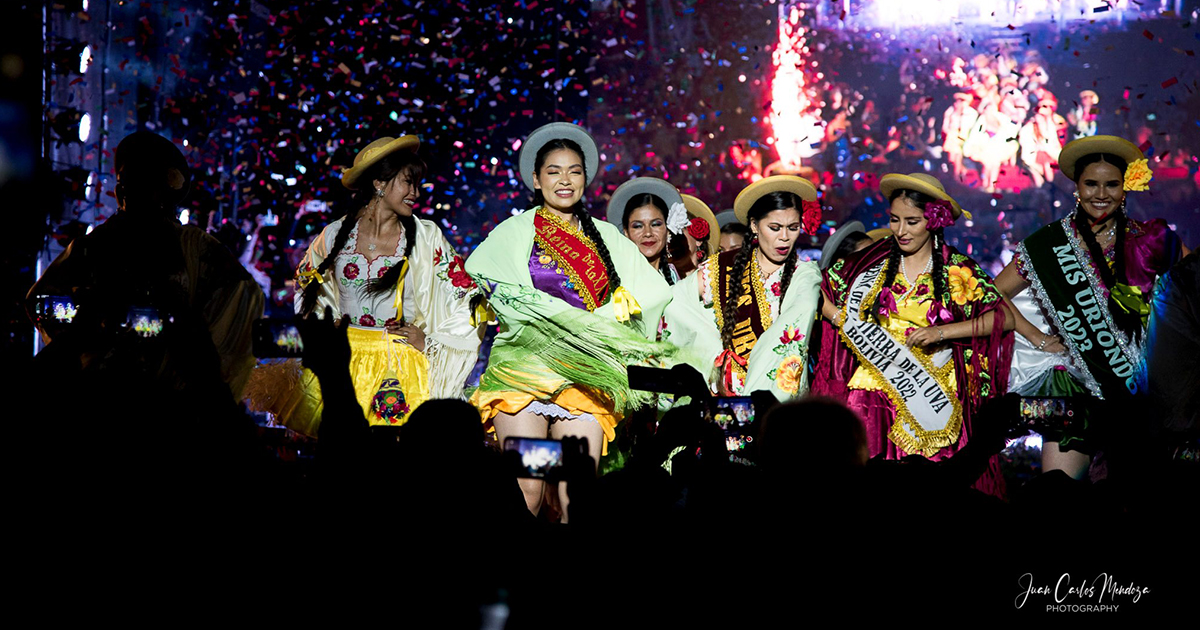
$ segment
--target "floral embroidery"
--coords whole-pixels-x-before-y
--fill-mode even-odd
[[[364,306],[364,313],[359,319],[359,325],[369,327],[376,327],[376,321],[374,317],[367,310]]]
[[[385,265],[378,270],[377,275],[378,278],[381,278],[390,270],[391,266],[389,265]]]
[[[786,326],[780,338],[780,344],[773,349],[775,353],[784,357],[778,366],[767,373],[767,378],[774,380],[778,389],[792,396],[798,392],[801,379],[804,373],[807,348],[804,342],[805,336],[797,326]]]
[[[464,262],[460,256],[455,255],[448,267],[447,274],[454,287],[469,289],[476,287],[474,283],[464,269]]]
[[[776,298],[782,295],[782,291],[781,282],[777,281],[770,286],[772,293]]]
[[[404,394],[397,379],[391,378],[384,378],[380,388],[373,398],[371,403],[372,411],[377,419],[385,421],[391,425],[402,424],[410,409],[406,402]]]
[[[971,268],[963,266],[955,265],[947,269],[950,290],[953,301],[960,306],[976,301],[983,297],[984,291],[979,279],[974,274]]]
[[[793,395],[797,393],[799,388],[801,374],[804,369],[804,362],[802,358],[798,356],[789,356],[783,360],[775,371],[776,373],[774,378],[777,385],[781,391]]]
[[[352,280],[358,278],[360,271],[358,265],[353,262],[349,262],[344,266],[342,271],[345,278]]]

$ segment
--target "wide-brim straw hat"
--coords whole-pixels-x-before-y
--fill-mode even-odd
[[[831,258],[836,250],[838,249],[847,236],[856,232],[866,233],[865,225],[859,221],[851,221],[837,227],[833,234],[828,238],[821,251],[820,266],[821,270],[828,269],[833,262]]]
[[[1059,167],[1063,174],[1073,181],[1076,179],[1075,165],[1079,159],[1085,156],[1098,153],[1105,153],[1115,155],[1123,159],[1128,164],[1144,158],[1143,152],[1133,143],[1123,138],[1107,135],[1099,135],[1073,140],[1063,147],[1058,160]]]
[[[885,198],[889,198],[894,191],[902,189],[916,191],[941,200],[951,203],[953,217],[956,219],[963,215],[964,211],[960,204],[945,191],[944,187],[938,179],[925,173],[913,173],[906,175],[893,173],[884,175],[880,180],[879,187]],[[970,219],[970,213],[966,214]]]
[[[583,152],[584,164],[586,172],[586,185],[590,185],[597,173],[599,164],[598,148],[590,133],[578,125],[564,122],[555,122],[540,127],[530,134],[521,147],[518,161],[522,180],[529,190],[534,190],[534,176],[536,156],[545,145],[553,140],[564,139],[570,140],[579,145]]]
[[[733,223],[740,223],[735,213],[732,209],[728,209],[716,214],[717,221],[720,228],[723,228],[727,225]]]
[[[613,193],[608,203],[607,210],[607,220],[624,232],[623,217],[625,207],[630,199],[645,194],[653,194],[664,201],[668,209],[675,204],[684,204],[683,200],[676,187],[663,179],[652,177],[635,177],[620,185]]]
[[[816,188],[810,181],[804,178],[792,175],[778,175],[764,178],[748,186],[737,195],[734,205],[734,212],[738,221],[748,225],[748,212],[755,202],[765,195],[775,192],[791,192],[797,194],[803,201],[816,201],[818,196]],[[802,213],[803,208],[795,208]]]
[[[866,235],[874,242],[877,242],[893,235],[890,227],[883,227],[869,230]]]
[[[698,198],[691,195],[684,194],[682,197],[688,215],[693,218],[703,218],[708,224],[709,228],[709,232],[706,238],[708,245],[708,254],[714,254],[719,252],[720,240],[720,229],[716,217],[708,205]]]
[[[398,151],[409,151],[414,153],[418,150],[420,143],[419,138],[414,135],[406,135],[398,138],[386,137],[380,138],[370,143],[355,156],[353,165],[342,173],[341,181],[344,187],[353,190],[358,188],[360,177],[375,164],[387,156]]]

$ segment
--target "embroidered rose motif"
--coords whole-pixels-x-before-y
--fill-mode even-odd
[[[474,288],[475,284],[467,273],[465,273],[463,259],[459,256],[455,255],[453,259],[449,264],[448,275],[452,282],[453,286],[461,288]]]
[[[391,266],[389,265],[385,265],[378,270],[377,275],[378,278],[381,278],[390,270]]]
[[[386,328],[394,325],[398,325],[401,323],[396,317],[392,317],[385,321],[384,326]]]
[[[974,276],[972,268],[957,265],[949,267],[947,271],[950,284],[951,296],[954,302],[961,306],[982,298],[984,293],[978,278]]]
[[[777,297],[782,296],[782,289],[781,282],[777,281],[770,286],[773,295]]]
[[[780,364],[776,372],[775,381],[780,390],[789,394],[796,394],[798,391],[800,379],[804,369],[804,363],[802,358],[796,355],[792,355],[785,358]]]
[[[376,327],[376,319],[370,314],[368,313],[363,315],[359,319],[359,325],[369,327]]]
[[[887,317],[898,312],[898,307],[895,298],[895,294],[891,291],[881,291],[879,295],[879,315],[883,317]]]
[[[785,345],[794,342],[798,342],[803,340],[805,336],[797,327],[791,326],[785,328],[784,333],[780,338],[780,342]]]
[[[928,284],[920,283],[915,292],[915,296],[919,297],[929,293],[930,290]]]
[[[357,264],[350,262],[343,267],[343,276],[348,279],[352,280],[358,278],[360,270]]]
[[[435,255],[433,261],[435,265],[440,263],[442,259],[442,250],[443,249],[439,248],[435,250]]]

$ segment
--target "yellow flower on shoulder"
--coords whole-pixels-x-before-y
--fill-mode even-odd
[[[950,284],[951,296],[954,302],[961,306],[979,299],[983,297],[984,292],[979,279],[973,275],[973,271],[970,267],[955,265],[947,269]]]
[[[801,377],[805,368],[803,359],[800,356],[792,355],[787,357],[782,361],[777,369],[775,380],[777,385],[781,391],[793,395],[797,393]]]
[[[1124,178],[1124,190],[1129,191],[1146,191],[1153,175],[1146,159],[1140,159],[1134,161],[1128,165]]]

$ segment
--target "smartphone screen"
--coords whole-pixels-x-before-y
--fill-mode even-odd
[[[525,438],[507,437],[504,442],[504,451],[517,451],[521,460],[521,469],[519,476],[531,478],[544,479],[556,469],[561,467],[563,459],[562,443],[558,440]]]
[[[76,314],[76,308],[71,298],[66,296],[48,295],[40,295],[35,297],[35,317],[39,323],[54,321],[60,324],[67,324],[72,322]]]
[[[1070,417],[1074,416],[1074,410],[1069,399],[1054,397],[1021,397],[1020,402],[1020,413],[1022,418],[1028,420],[1044,420],[1048,419]]]
[[[259,358],[298,358],[303,356],[303,344],[300,332],[294,321],[289,319],[262,319],[254,322],[253,331],[252,349],[255,356]]]
[[[754,440],[758,430],[755,406],[751,397],[729,397],[717,399],[713,419],[721,427],[725,434],[727,450],[731,456],[753,461],[753,454],[755,450]]]
[[[124,327],[140,337],[149,338],[158,336],[164,328],[164,320],[157,308],[142,306],[129,307]]]

